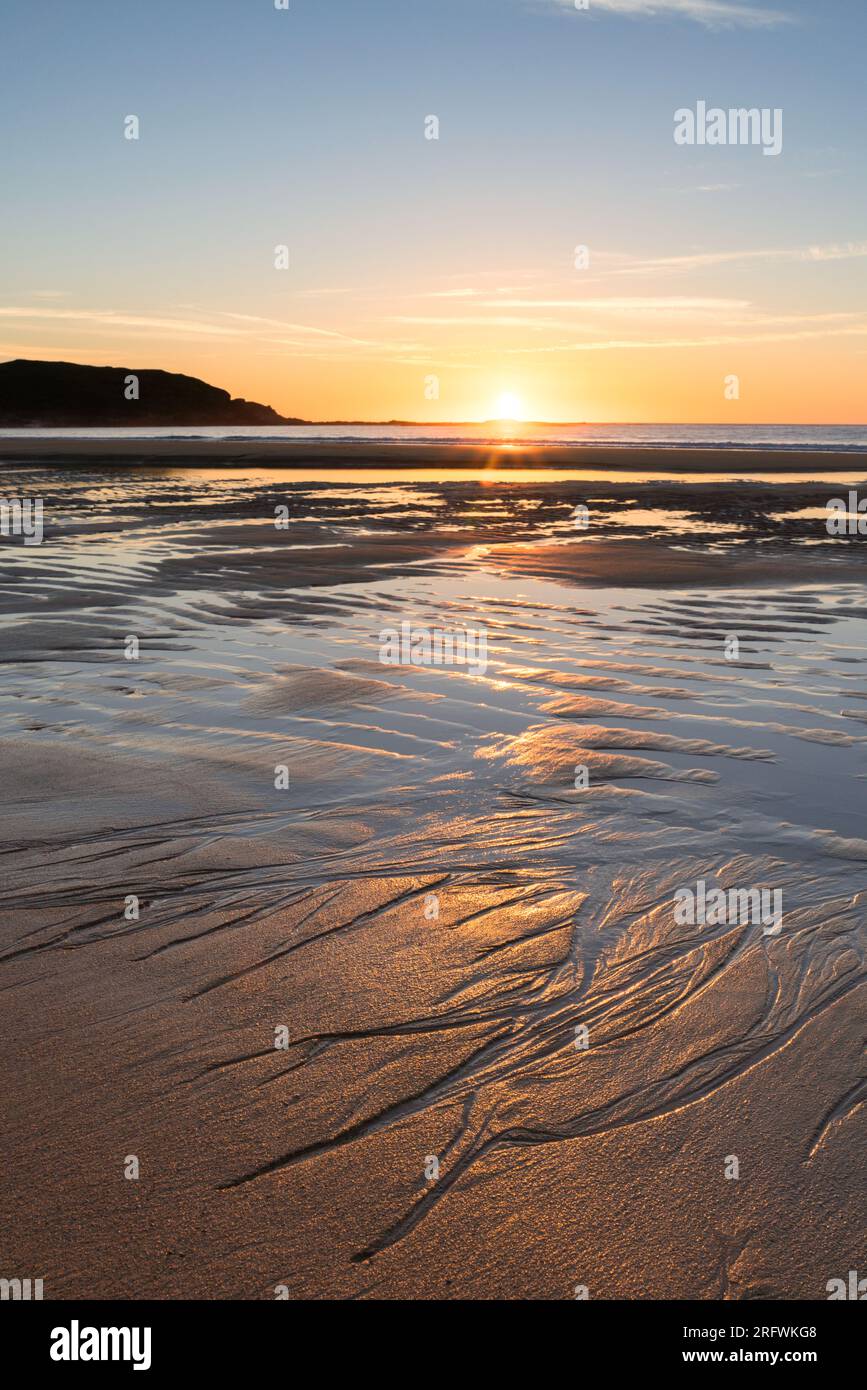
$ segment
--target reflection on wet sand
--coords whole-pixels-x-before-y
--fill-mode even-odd
[[[863,559],[857,543],[829,543],[813,512],[835,486],[606,483],[603,493],[558,480],[341,486],[253,477],[45,472],[34,480],[45,500],[46,544],[0,551],[7,628],[0,688],[4,788],[2,980],[9,1038],[2,1078],[9,1109],[3,1246],[9,1265],[44,1274],[47,1295],[271,1298],[280,1283],[295,1297],[570,1297],[579,1283],[595,1297],[824,1298],[827,1279],[856,1266],[863,1220],[867,676]],[[486,628],[487,670],[382,664],[379,633],[403,621]],[[677,925],[674,895],[701,880],[782,892],[785,926],[773,937],[754,924]],[[141,1181],[122,1180],[126,1155],[139,1155]],[[592,513],[587,533],[570,524],[576,503]],[[123,659],[126,635],[139,635],[140,660]],[[274,528],[275,505],[289,506],[287,529]]]

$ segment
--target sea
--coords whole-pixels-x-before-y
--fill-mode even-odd
[[[577,445],[688,448],[840,451],[857,453],[867,448],[867,424],[846,425],[688,424],[559,424],[488,421],[482,423],[436,424],[313,424],[300,426],[110,429],[45,429],[38,432],[42,437],[56,439],[142,439],[240,441],[378,442],[384,444],[497,444],[520,441],[548,447],[573,447]],[[0,430],[0,439],[33,438],[34,430]]]

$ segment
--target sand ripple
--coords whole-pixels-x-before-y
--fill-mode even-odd
[[[294,528],[278,541],[265,520],[271,485],[234,485],[229,496],[173,481],[156,516],[136,484],[125,499],[94,479],[87,507],[65,493],[66,527],[42,555],[3,554],[9,627],[0,688],[4,788],[0,977],[10,1036],[2,1077],[9,1104],[8,1254],[61,1294],[114,1295],[134,1276],[137,1295],[268,1297],[283,1282],[298,1296],[568,1296],[578,1281],[599,1297],[824,1297],[825,1280],[856,1267],[863,1216],[866,827],[863,798],[867,648],[861,578],[780,545],[751,557],[741,586],[734,557],[694,537],[686,560],[657,538],[563,543],[571,498],[559,489],[523,498],[540,536],[525,535],[516,483],[491,522],[460,530],[485,493],[432,484],[384,494],[378,532],[353,495],[293,493]],[[491,654],[485,673],[379,664],[380,627],[402,617],[435,625],[485,625]],[[785,917],[778,936],[756,923],[678,924],[675,895],[701,878],[721,887],[781,890]],[[142,1153],[146,1177],[137,1206],[118,1177],[125,1153]],[[124,660],[126,634],[140,634],[141,660]],[[740,1182],[723,1178],[731,1154],[741,1160]],[[740,636],[739,660],[725,657],[730,635]]]

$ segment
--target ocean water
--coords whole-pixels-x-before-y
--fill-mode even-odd
[[[852,425],[610,424],[531,424],[489,421],[477,424],[314,424],[305,426],[228,428],[218,427],[121,430],[113,429],[48,429],[37,432],[45,438],[94,439],[180,439],[378,442],[400,444],[481,444],[525,441],[550,447],[571,447],[576,445],[698,448],[830,450],[855,453],[867,449],[867,424]],[[0,430],[0,439],[33,437],[33,430]]]

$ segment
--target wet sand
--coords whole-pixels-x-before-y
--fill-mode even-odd
[[[339,1298],[573,1298],[579,1284],[594,1298],[825,1299],[827,1281],[860,1266],[865,1218],[864,948],[867,919],[867,638],[864,539],[831,541],[820,512],[837,485],[574,482],[334,483],[260,477],[256,465],[215,480],[191,468],[118,474],[100,463],[10,470],[5,492],[45,498],[45,544],[0,546],[0,774],[3,780],[0,982],[3,998],[4,1177],[0,1237],[3,1270],[45,1279],[45,1297]],[[487,670],[382,664],[380,632],[403,622],[486,628]],[[784,930],[769,937],[758,923],[678,925],[674,895],[700,880],[783,891]],[[589,509],[589,530],[576,533],[571,512]],[[139,660],[124,659],[129,635],[139,637]],[[141,1162],[138,1181],[123,1177],[131,1154]]]
[[[613,471],[722,474],[753,470],[762,474],[796,473],[815,476],[867,470],[867,455],[856,453],[810,450],[636,447],[611,445],[589,445],[548,447],[505,442],[498,444],[449,444],[447,450],[439,444],[350,443],[346,441],[169,439],[55,439],[36,434],[31,438],[0,439],[0,460],[50,462],[69,466],[103,462],[125,467],[141,464],[180,464],[201,460],[213,467],[248,465],[287,468],[374,468],[388,471],[414,467],[486,469],[567,468],[605,468]]]

